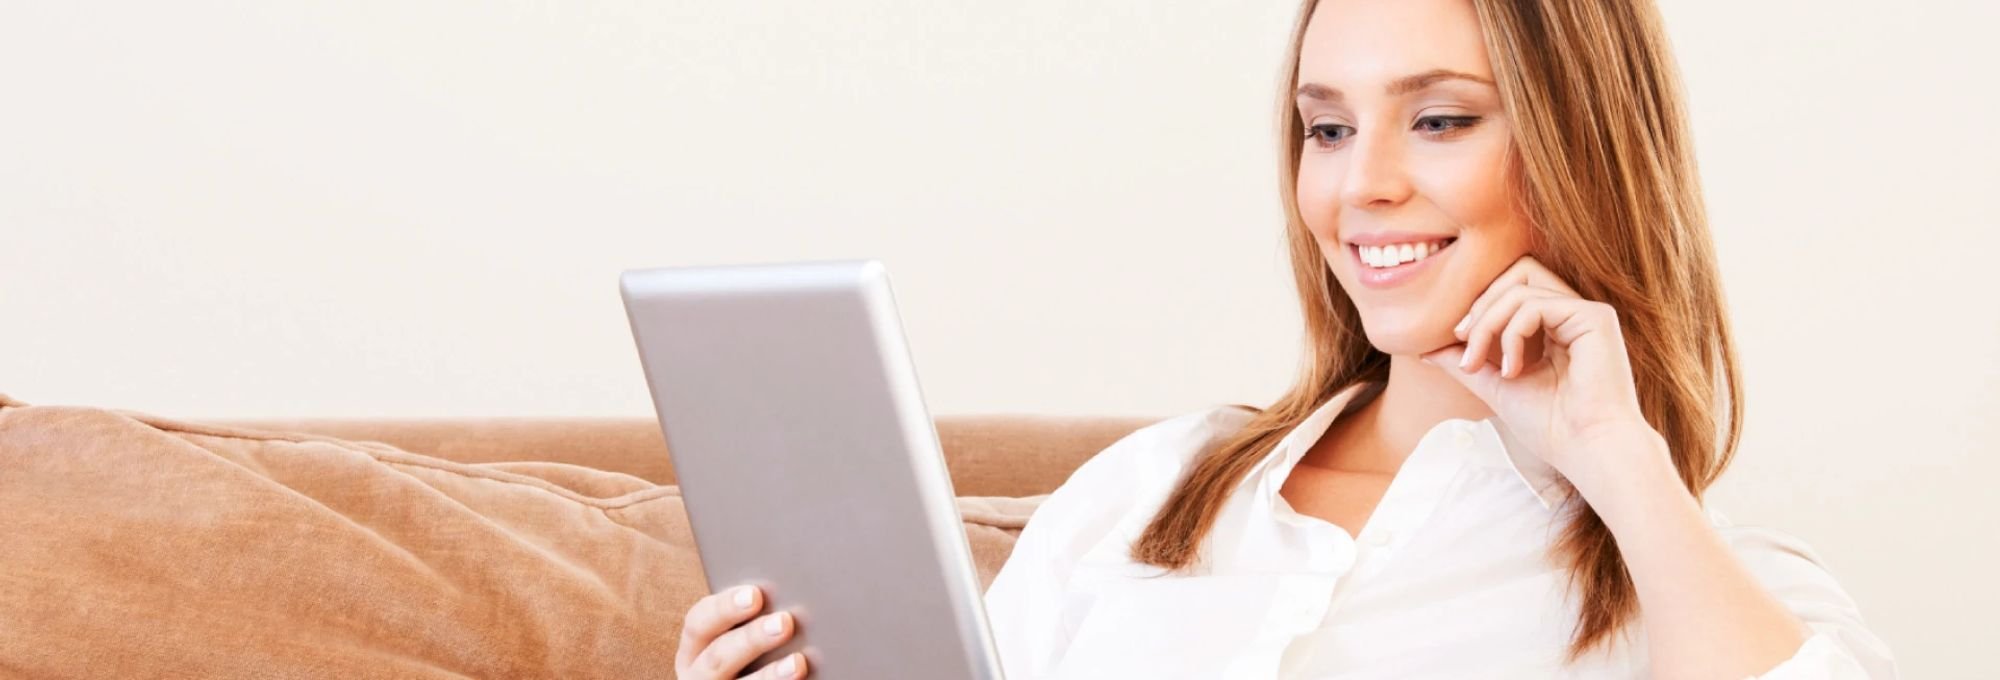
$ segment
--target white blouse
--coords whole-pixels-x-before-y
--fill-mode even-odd
[[[1612,644],[1567,667],[1561,664],[1578,612],[1548,551],[1559,534],[1557,472],[1517,445],[1491,420],[1446,419],[1427,433],[1402,465],[1357,537],[1335,524],[1295,512],[1278,491],[1304,452],[1324,433],[1346,400],[1366,386],[1357,384],[1331,399],[1285,437],[1235,490],[1206,540],[1207,561],[1196,575],[1151,577],[1166,570],[1133,562],[1126,554],[1195,454],[1248,422],[1250,412],[1222,406],[1165,420],[1134,431],[1087,461],[1040,504],[983,598],[1006,675],[1012,680],[1142,678],[1258,679],[1489,678],[1642,678],[1648,675],[1644,630],[1636,618]],[[1853,601],[1802,540],[1769,528],[1734,525],[1710,507],[1706,515],[1752,573],[1814,632],[1792,657],[1759,679],[1886,680],[1897,676],[1890,650],[1865,625]]]

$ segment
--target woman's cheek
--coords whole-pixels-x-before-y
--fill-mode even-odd
[[[1338,185],[1335,177],[1325,169],[1307,160],[1301,164],[1295,191],[1301,217],[1308,229],[1324,244],[1338,244]]]
[[[1525,254],[1528,241],[1528,230],[1506,176],[1508,146],[1504,139],[1473,141],[1437,162],[1417,164],[1414,180],[1425,194],[1466,231],[1480,231],[1480,236],[1498,251],[1518,250]]]
[[[1417,172],[1418,191],[1430,198],[1445,220],[1459,231],[1460,241],[1453,247],[1458,251],[1438,280],[1447,296],[1463,296],[1467,305],[1501,272],[1529,250],[1529,231],[1498,168],[1500,163],[1482,155],[1470,154],[1446,163],[1432,163]]]

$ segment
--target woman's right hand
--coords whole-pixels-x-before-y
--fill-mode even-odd
[[[794,620],[789,612],[777,612],[764,616],[752,618],[763,606],[762,590],[752,585],[744,585],[708,595],[696,602],[685,616],[675,663],[676,677],[682,680],[726,680],[746,677],[761,680],[789,680],[805,677],[809,671],[803,653],[796,652],[767,664],[749,676],[740,676],[746,666],[762,654],[784,643],[793,633]]]

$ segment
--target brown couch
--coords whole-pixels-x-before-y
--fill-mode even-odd
[[[669,677],[682,614],[706,589],[665,446],[652,420],[563,418],[271,420],[202,423],[96,408],[27,405],[0,395],[0,654],[0,677]],[[1034,506],[1083,460],[1153,419],[949,414],[936,421],[982,584],[990,583]]]

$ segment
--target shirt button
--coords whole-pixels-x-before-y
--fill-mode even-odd
[[[1349,546],[1342,546],[1333,556],[1332,569],[1328,572],[1337,575],[1343,574],[1353,567],[1356,560],[1356,552]]]
[[[1470,425],[1462,423],[1455,429],[1453,442],[1459,449],[1471,449],[1474,443],[1474,436]]]
[[[1392,540],[1392,532],[1388,530],[1384,529],[1372,533],[1366,540],[1370,545],[1379,547],[1387,545]]]
[[[1284,618],[1296,627],[1303,628],[1309,628],[1317,623],[1318,617],[1313,603],[1303,597],[1299,597],[1288,604],[1283,613]]]
[[[1295,627],[1303,629],[1310,629],[1316,627],[1320,617],[1316,615],[1311,608],[1307,607],[1299,610],[1295,616]]]

